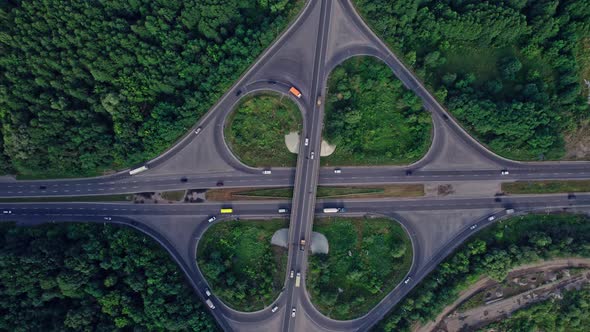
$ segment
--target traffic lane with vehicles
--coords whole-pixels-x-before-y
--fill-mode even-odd
[[[300,146],[300,154],[298,160],[293,199],[292,226],[293,231],[290,235],[290,240],[300,242],[300,248],[294,245],[290,247],[289,254],[291,263],[297,270],[295,286],[289,285],[286,299],[287,308],[291,307],[291,318],[284,316],[283,331],[294,331],[301,330],[301,318],[306,316],[301,314],[298,320],[295,316],[297,310],[304,303],[309,302],[305,288],[305,281],[307,269],[307,259],[308,247],[303,243],[311,237],[312,226],[314,217],[315,203],[320,166],[319,152],[323,125],[323,110],[321,100],[323,90],[325,57],[332,0],[317,2],[320,7],[319,13],[316,43],[315,46],[311,88],[307,98],[309,106],[306,108],[312,113],[307,116],[306,128],[310,129],[302,137],[309,138],[309,144]],[[318,158],[314,158],[317,150]]]
[[[99,216],[110,217],[114,216],[155,215],[195,215],[218,216],[222,208],[232,208],[231,216],[266,217],[280,217],[285,215],[277,211],[282,208],[292,208],[288,200],[274,200],[272,201],[236,201],[229,203],[171,204],[165,205],[149,204],[112,203],[0,203],[0,211],[11,211],[11,213],[1,213],[0,218],[6,219],[29,215],[48,216],[52,215],[61,216]],[[349,199],[345,200],[319,199],[315,206],[315,215],[356,215],[374,212],[417,211],[492,208],[513,208],[517,210],[537,207],[552,206],[582,206],[590,204],[590,193],[578,193],[572,198],[567,194],[521,195],[508,196],[496,198],[410,198],[399,200],[385,198],[381,199]],[[337,213],[323,214],[323,208],[346,207],[346,213]]]
[[[248,174],[240,171],[214,172],[207,174],[166,175],[160,176],[140,176],[117,180],[94,179],[86,180],[22,181],[0,183],[0,197],[36,197],[59,196],[76,196],[136,193],[188,189],[206,189],[222,187],[269,187],[292,186],[294,182],[295,169],[285,168],[271,168],[272,174],[263,174],[262,168],[257,174]],[[569,167],[563,166],[517,168],[515,169],[507,168],[509,175],[501,175],[502,169],[463,171],[426,171],[404,167],[351,167],[321,168],[319,178],[319,185],[355,185],[442,182],[501,180],[509,181],[528,180],[581,180],[590,179],[590,167],[573,165]],[[340,173],[336,173],[334,169],[339,169]]]
[[[159,216],[184,215],[192,216],[197,215],[209,216],[217,214],[224,204],[205,204],[193,206],[141,206],[126,204],[91,204],[83,203],[53,204],[49,203],[37,204],[0,204],[0,210],[11,210],[11,215],[0,215],[2,220],[26,220],[30,219],[59,222],[65,218],[71,221],[117,222],[121,216],[141,219],[141,215],[149,215],[155,218]],[[361,215],[369,211],[380,211],[385,214],[401,211],[439,210],[446,209],[467,209],[485,207],[508,207],[519,209],[554,207],[567,207],[586,206],[590,205],[590,194],[579,194],[574,201],[568,200],[567,195],[549,195],[542,197],[535,196],[527,197],[514,197],[500,205],[492,199],[419,199],[400,202],[384,200],[375,201],[365,200],[356,200],[346,203],[347,213],[334,214],[330,215]],[[263,216],[267,217],[276,216],[280,207],[278,203],[259,202],[232,204],[233,212],[241,216],[259,217]],[[371,316],[387,311],[386,307],[401,296],[405,295],[406,289],[401,286],[383,302],[384,309],[380,306]],[[246,320],[254,322],[264,317],[269,317],[270,313],[260,313],[260,316],[237,313],[227,313],[238,322]],[[319,201],[316,212],[322,215],[324,207],[343,206],[342,202],[331,200]],[[410,275],[414,282],[418,282],[422,276],[419,271]],[[488,216],[484,216],[482,220],[477,222],[480,229],[484,227]],[[317,316],[302,302],[306,315]],[[466,227],[459,235],[474,234],[473,230]],[[211,224],[202,216],[203,231]],[[313,319],[323,326],[324,320],[319,316]],[[455,238],[452,243],[460,243],[461,238]],[[278,305],[290,309],[279,300]],[[190,244],[185,252],[191,253]],[[206,284],[199,283],[199,287],[206,287]],[[219,309],[217,301],[213,300]],[[112,219],[107,221],[107,217]]]

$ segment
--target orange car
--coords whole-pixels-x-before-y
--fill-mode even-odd
[[[300,91],[294,87],[291,87],[289,91],[291,92],[289,93],[291,93],[298,98],[301,98],[302,95]]]

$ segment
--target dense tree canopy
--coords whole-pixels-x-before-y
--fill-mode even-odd
[[[302,2],[283,0],[211,0],[167,1],[125,0],[103,1],[18,0],[1,2],[0,12],[0,124],[3,143],[0,149],[0,162],[6,166],[6,154],[17,172],[38,174],[42,170],[56,175],[93,174],[99,170],[137,163],[155,155],[167,147],[197,120],[286,25],[289,17]]]
[[[0,331],[112,331],[122,329],[126,330],[209,331],[217,330],[214,321],[192,289],[187,284],[182,273],[166,252],[147,237],[129,229],[109,225],[79,224],[48,225],[31,228],[16,227],[5,223],[0,225]]]
[[[546,0],[542,1],[510,0],[477,1],[431,0],[355,0],[359,8],[376,32],[384,38],[416,71],[446,104],[450,110],[471,132],[495,151],[505,156],[518,159],[561,158],[564,153],[564,133],[574,130],[581,120],[590,118],[590,108],[581,92],[580,61],[576,56],[584,38],[590,36],[590,0]]]

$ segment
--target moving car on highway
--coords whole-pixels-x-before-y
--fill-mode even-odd
[[[291,87],[289,91],[292,94],[298,98],[301,98],[302,95],[300,91],[294,87]]]

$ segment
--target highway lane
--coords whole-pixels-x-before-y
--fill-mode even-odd
[[[66,221],[117,222],[122,218],[130,220],[141,220],[141,216],[175,216],[179,215],[192,216],[205,220],[202,216],[216,215],[221,207],[228,207],[223,203],[177,204],[171,205],[148,205],[124,203],[0,203],[0,221]],[[349,215],[362,215],[366,213],[377,213],[391,216],[403,222],[403,218],[396,216],[397,211],[454,210],[510,207],[519,210],[553,208],[590,207],[590,194],[578,194],[575,199],[568,199],[567,195],[559,195],[525,196],[513,196],[502,198],[502,202],[496,202],[494,198],[434,199],[413,199],[399,200],[383,199],[375,200],[361,199],[344,201],[340,200],[319,200],[314,209],[315,216],[322,216],[323,207],[346,207]],[[437,261],[432,261],[426,265],[422,262],[416,262],[410,272],[413,281],[411,286],[401,284],[391,294],[387,295],[380,305],[363,319],[343,322],[330,320],[306,306],[311,302],[304,302],[306,316],[329,329],[365,330],[365,327],[373,324],[407,293],[428,271],[436,266]],[[279,207],[290,207],[290,201],[254,201],[250,202],[235,202],[228,205],[234,208],[235,215],[227,217],[260,218],[282,217],[277,211]],[[220,310],[223,315],[242,321],[255,321],[273,316],[266,311],[246,314]],[[201,296],[206,283],[200,273],[196,273],[191,266],[186,267],[181,264]],[[457,246],[472,233],[468,230],[464,230],[450,243]],[[288,294],[283,293],[277,301],[281,308],[291,310],[287,304]],[[205,223],[200,226],[197,238],[209,227],[210,223]],[[173,246],[164,243],[165,248],[174,256]],[[451,249],[439,252],[440,259],[444,258]],[[213,299],[220,309],[222,307],[217,299]],[[300,288],[298,293],[305,292],[305,288]],[[138,228],[142,223],[131,224]],[[480,226],[484,226],[486,221],[480,221]],[[420,251],[419,244],[414,250]],[[3,211],[12,211],[8,215]],[[196,243],[188,247],[196,247]],[[410,229],[409,234],[415,233]]]
[[[145,215],[161,216],[174,215],[193,215],[198,216],[218,215],[221,207],[233,207],[235,216],[253,217],[285,217],[277,212],[279,208],[292,208],[290,200],[282,201],[244,201],[228,203],[160,204],[104,203],[0,203],[0,218],[5,221],[17,218],[21,216],[92,217],[107,217],[120,216],[129,217]],[[348,214],[356,215],[370,212],[390,214],[400,211],[459,210],[467,209],[498,208],[511,207],[517,209],[526,209],[561,206],[565,208],[570,207],[590,205],[590,194],[576,194],[574,199],[568,199],[568,194],[529,195],[503,196],[499,202],[494,198],[440,198],[382,199],[318,200],[313,210],[315,216],[325,215],[321,210],[326,207],[346,207]],[[11,213],[1,213],[4,211],[11,211]]]
[[[240,171],[220,172],[205,174],[189,174],[182,176],[166,176],[134,177],[117,180],[96,179],[80,180],[31,181],[5,182],[0,183],[0,197],[36,197],[97,195],[148,192],[187,189],[206,189],[217,188],[217,182],[222,181],[225,187],[261,187],[294,186],[295,169],[273,169],[272,174],[264,176],[260,171],[256,174],[246,174]],[[464,171],[431,171],[416,170],[406,167],[340,167],[342,174],[334,174],[334,168],[322,168],[319,173],[318,185],[357,185],[440,182],[477,181],[555,180],[585,180],[590,179],[590,167],[581,166],[571,167],[508,168],[510,175],[501,175],[500,169]],[[406,175],[406,170],[413,170],[411,175]],[[186,178],[187,182],[181,182],[182,177]],[[46,189],[40,189],[42,185]]]
[[[304,315],[301,304],[303,298],[306,294],[305,285],[307,266],[307,257],[314,215],[315,200],[320,166],[320,149],[323,124],[323,107],[315,102],[323,97],[322,88],[322,81],[325,75],[324,70],[327,34],[331,9],[331,0],[318,2],[316,6],[320,6],[320,15],[318,25],[318,32],[316,40],[313,70],[313,80],[309,96],[305,96],[307,102],[306,125],[307,131],[305,135],[301,135],[301,139],[295,179],[291,213],[291,222],[289,232],[289,243],[290,243],[287,274],[291,270],[300,275],[301,287],[295,287],[294,282],[287,282],[285,296],[285,302],[286,310],[283,316],[283,331],[296,331],[302,329],[295,327]],[[299,310],[299,317],[292,319],[292,308]],[[301,239],[307,242],[303,250],[299,250]],[[304,139],[309,139],[309,146],[304,145]]]

